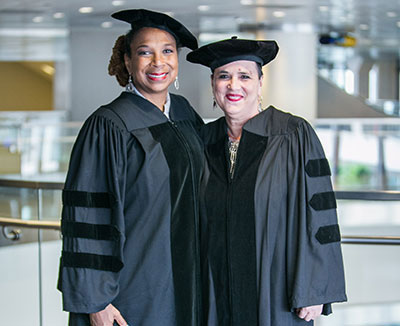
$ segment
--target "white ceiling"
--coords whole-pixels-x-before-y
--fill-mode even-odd
[[[400,0],[125,0],[121,6],[114,6],[111,0],[0,0],[0,29],[11,28],[71,28],[80,27],[101,28],[103,22],[112,22],[111,28],[127,28],[126,24],[112,20],[109,15],[115,11],[127,8],[145,8],[169,13],[182,22],[194,33],[207,32],[233,33],[255,28],[272,29],[289,27],[294,28],[312,29],[320,33],[332,31],[349,32],[356,37],[360,47],[385,49],[391,52],[399,52],[400,46]],[[93,12],[84,14],[79,13],[78,9],[84,6],[93,6]],[[54,18],[55,13],[63,13],[63,18]]]

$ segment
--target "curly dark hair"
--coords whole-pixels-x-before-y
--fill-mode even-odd
[[[126,39],[128,35],[120,35],[117,39],[112,50],[112,55],[109,62],[108,68],[108,72],[112,77],[114,74],[119,84],[124,87],[128,84],[129,74],[124,61],[124,55],[126,52],[129,56],[131,52],[127,53],[126,44]]]

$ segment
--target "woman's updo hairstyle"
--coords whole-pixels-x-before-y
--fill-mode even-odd
[[[125,87],[128,83],[129,73],[125,65],[124,56],[126,53],[131,58],[131,49],[130,45],[133,39],[135,33],[132,29],[125,35],[119,36],[114,45],[108,67],[108,72],[110,76],[115,76],[120,86]]]

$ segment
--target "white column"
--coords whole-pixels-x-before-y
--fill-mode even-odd
[[[358,79],[359,81],[357,90],[359,95],[364,98],[369,98],[369,72],[373,66],[373,62],[369,57],[363,56],[362,59],[362,63],[358,72]]]
[[[263,101],[264,106],[272,105],[284,111],[288,111],[292,113],[303,117],[310,121],[314,120],[317,116],[317,55],[316,51],[317,39],[316,35],[310,31],[283,31],[274,30],[270,31],[262,31],[257,33],[257,39],[267,39],[276,40],[280,48],[276,59],[269,64],[264,68]]]

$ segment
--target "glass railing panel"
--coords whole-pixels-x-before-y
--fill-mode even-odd
[[[42,294],[42,300],[43,326],[58,326],[67,325],[68,318],[68,314],[62,311],[62,299],[61,294],[56,288],[58,276],[58,270],[62,247],[61,236],[59,231],[42,230],[41,254]],[[57,190],[41,189],[42,206],[43,210],[41,216],[41,220],[48,221],[60,220],[62,207],[62,190]]]
[[[21,131],[20,147],[21,157],[21,174],[25,175],[46,174],[65,172],[68,167],[69,158],[80,124],[67,123],[56,125],[24,125]]]
[[[20,228],[8,227],[6,228],[0,227],[0,259],[1,263],[0,274],[0,303],[3,313],[1,319],[1,324],[8,325],[39,325],[40,319],[40,313],[39,262],[38,239],[38,230],[32,229],[21,230]],[[32,189],[24,189],[9,187],[0,187],[0,216],[3,217],[27,220],[37,220],[37,201],[36,190]],[[5,235],[13,236],[15,232],[19,233],[20,237],[18,241],[8,239]]]
[[[52,221],[58,221],[61,219],[62,203],[62,190],[60,189],[55,190],[51,189],[41,189],[40,192],[42,202],[41,203],[42,205],[41,220]]]
[[[335,190],[400,190],[400,121],[397,119],[318,119],[314,125],[332,169],[332,178]]]
[[[33,234],[36,233],[36,242],[20,243],[17,245],[4,245],[0,245],[0,259],[1,263],[0,274],[0,304],[2,313],[1,320],[1,325],[40,325],[39,264],[39,256],[37,239],[38,231],[32,229]],[[0,239],[4,240],[3,234],[0,234]]]
[[[355,325],[360,326],[389,326],[400,325],[400,272],[400,246],[390,246],[382,245],[378,246],[364,245],[342,245],[345,268],[346,283],[348,299],[347,303],[333,304],[333,314],[328,317],[323,316],[318,318],[314,326],[351,326]]]
[[[61,242],[60,233],[55,231],[43,230],[42,233],[44,239],[54,239],[41,242],[41,258],[42,286],[42,302],[43,326],[63,326],[68,324],[68,313],[62,311],[62,298],[61,294],[56,287],[57,286],[59,262],[61,254],[62,243]]]
[[[2,323],[9,325],[22,325],[59,326],[66,325],[68,317],[66,313],[62,311],[61,293],[56,289],[59,260],[61,253],[61,239],[60,232],[56,230],[41,230],[16,226],[9,226],[5,228],[0,226],[0,260],[2,264],[0,271],[0,293],[8,293],[0,296],[1,307],[10,313],[2,317]],[[45,221],[59,222],[61,213],[61,191],[59,183],[39,183],[39,178],[34,182],[3,180],[0,189],[0,217],[4,219],[27,221]],[[12,240],[13,232],[18,232],[19,240]],[[57,189],[41,189],[42,186]],[[16,322],[14,316],[21,316]],[[17,188],[24,185],[29,188]],[[9,186],[15,182],[15,187]],[[10,240],[5,236],[9,234]],[[23,314],[20,313],[23,306]],[[4,186],[5,182],[8,186]]]
[[[65,174],[68,168],[69,159],[73,144],[81,126],[81,122],[65,122],[59,123],[38,121],[34,123],[22,123],[20,124],[0,123],[0,157],[3,163],[0,167],[0,174],[28,177],[34,176],[39,174],[58,177],[59,174]]]
[[[32,189],[13,187],[6,187],[0,186],[0,216],[7,217],[15,218],[19,218],[25,220],[38,220],[38,208],[37,191],[36,189]]]
[[[368,201],[346,200],[338,200],[338,206],[337,211],[342,235],[363,236],[400,236],[400,201]]]
[[[393,245],[348,244],[344,243],[342,246],[348,302],[333,305],[334,312],[330,317],[319,317],[314,326],[370,326],[374,325],[391,326],[400,324],[400,273],[397,272],[400,268],[400,245]],[[398,194],[393,192],[384,194],[378,193],[369,193],[368,196],[376,200],[338,200],[338,215],[342,236],[361,236],[367,238],[371,236],[384,237],[400,237],[400,201],[396,200]],[[366,193],[359,192],[352,195],[366,199]],[[389,196],[394,200],[388,200]],[[380,201],[375,197],[380,197]],[[346,193],[340,195],[346,196]]]

